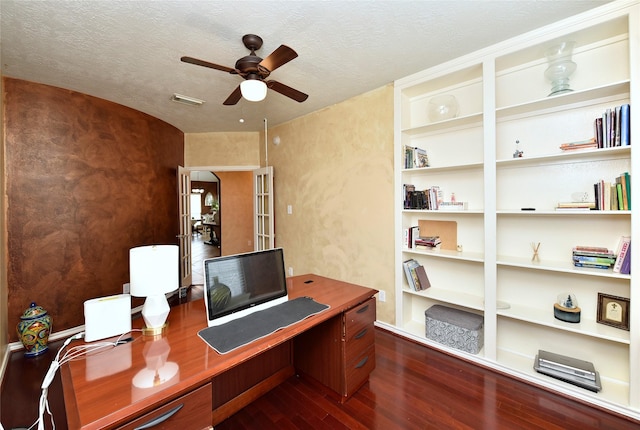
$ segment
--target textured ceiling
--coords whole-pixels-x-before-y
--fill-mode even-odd
[[[272,126],[337,103],[423,69],[602,4],[607,1],[566,0],[546,1],[513,0],[509,1],[274,1],[142,0],[26,1],[0,0],[0,57],[3,75],[78,91],[125,105],[159,118],[186,132],[237,131],[255,131],[264,128],[263,118]],[[242,34],[259,34],[265,42],[258,55],[264,58],[283,43],[297,51],[299,57],[273,72],[271,78],[309,94],[308,101],[298,103],[270,90],[263,102],[253,103],[243,100],[231,107],[221,104],[242,80],[239,76],[180,62],[180,56],[190,56],[230,67],[248,52],[241,42]],[[185,106],[169,100],[173,92],[206,100],[202,107]]]

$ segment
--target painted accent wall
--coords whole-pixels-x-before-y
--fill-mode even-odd
[[[249,171],[236,171],[230,172],[224,171],[222,172],[214,172],[220,180],[220,222],[222,235],[221,240],[221,255],[231,255],[246,252],[254,251],[253,234],[254,227],[253,220],[253,173]]]
[[[7,261],[8,303],[7,323],[10,341],[17,341],[15,327],[23,311],[34,301],[52,315],[54,332],[84,324],[83,303],[87,299],[121,293],[123,284],[129,280],[128,252],[131,247],[153,244],[177,244],[178,229],[176,167],[184,163],[184,133],[169,124],[127,107],[72,91],[4,77],[6,180]]]
[[[394,324],[394,276],[393,151],[393,86],[390,84],[268,130],[268,159],[274,170],[276,244],[284,248],[287,267],[293,268],[294,274],[313,273],[386,291],[386,301],[377,303],[377,319]],[[280,139],[279,146],[272,143],[277,135]],[[287,205],[292,206],[292,214],[287,213]],[[262,160],[265,151],[261,144]]]
[[[5,210],[6,206],[5,201],[5,158],[4,133],[0,133],[0,188],[2,192],[0,200],[0,232],[0,326],[0,380],[1,382],[7,364],[8,356],[8,292],[6,274],[6,245]],[[4,98],[0,96],[0,124],[4,129]],[[0,78],[0,94],[3,94],[3,80]]]

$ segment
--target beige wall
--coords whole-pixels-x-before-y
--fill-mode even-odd
[[[268,161],[274,166],[276,245],[284,248],[287,267],[292,267],[295,274],[314,273],[387,291],[385,303],[378,302],[378,319],[390,323],[395,322],[394,313],[393,163],[393,85],[389,85],[268,130]],[[277,135],[280,139],[279,146],[272,143]],[[292,206],[292,215],[287,214],[287,204]]]
[[[259,139],[260,135],[256,132],[236,132],[234,133],[189,133],[185,134],[185,167],[213,166],[246,167],[254,168],[260,165]]]
[[[284,248],[287,268],[292,267],[295,274],[314,273],[386,291],[386,302],[378,304],[378,320],[395,323],[394,306],[393,170],[393,85],[388,85],[268,130],[268,159],[274,170],[276,245]],[[258,166],[264,158],[264,133],[185,133],[185,166]],[[272,143],[275,136],[281,137],[279,146]],[[292,205],[293,214],[287,215],[287,205]],[[221,194],[224,202],[225,192],[222,184]]]
[[[260,156],[259,145],[260,132],[237,132],[233,133],[191,133],[185,134],[185,168],[212,168],[216,167],[222,169],[212,169],[220,180],[219,187],[220,199],[221,251],[222,255],[229,255],[244,252],[253,251],[253,177],[252,170],[260,166]]]

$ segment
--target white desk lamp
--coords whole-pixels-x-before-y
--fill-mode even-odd
[[[146,326],[142,334],[155,335],[162,333],[169,311],[169,305],[165,294],[176,290],[179,286],[179,247],[175,245],[153,245],[130,248],[130,292],[132,296],[141,297],[146,297],[142,312]]]

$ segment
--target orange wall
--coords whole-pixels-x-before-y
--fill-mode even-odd
[[[131,247],[150,244],[177,244],[178,225],[176,179],[176,167],[184,163],[184,134],[173,126],[127,107],[71,91],[4,77],[5,146],[6,154],[8,267],[8,325],[10,340],[17,340],[14,328],[24,310],[34,301],[45,308],[53,318],[53,331],[59,331],[84,324],[83,304],[86,299],[122,293],[122,283],[129,282],[128,253]]]
[[[232,171],[230,172],[214,172],[219,177],[220,197],[220,220],[222,236],[221,241],[221,255],[230,255],[245,252],[253,251],[254,247],[253,240],[253,173],[249,171]]]

